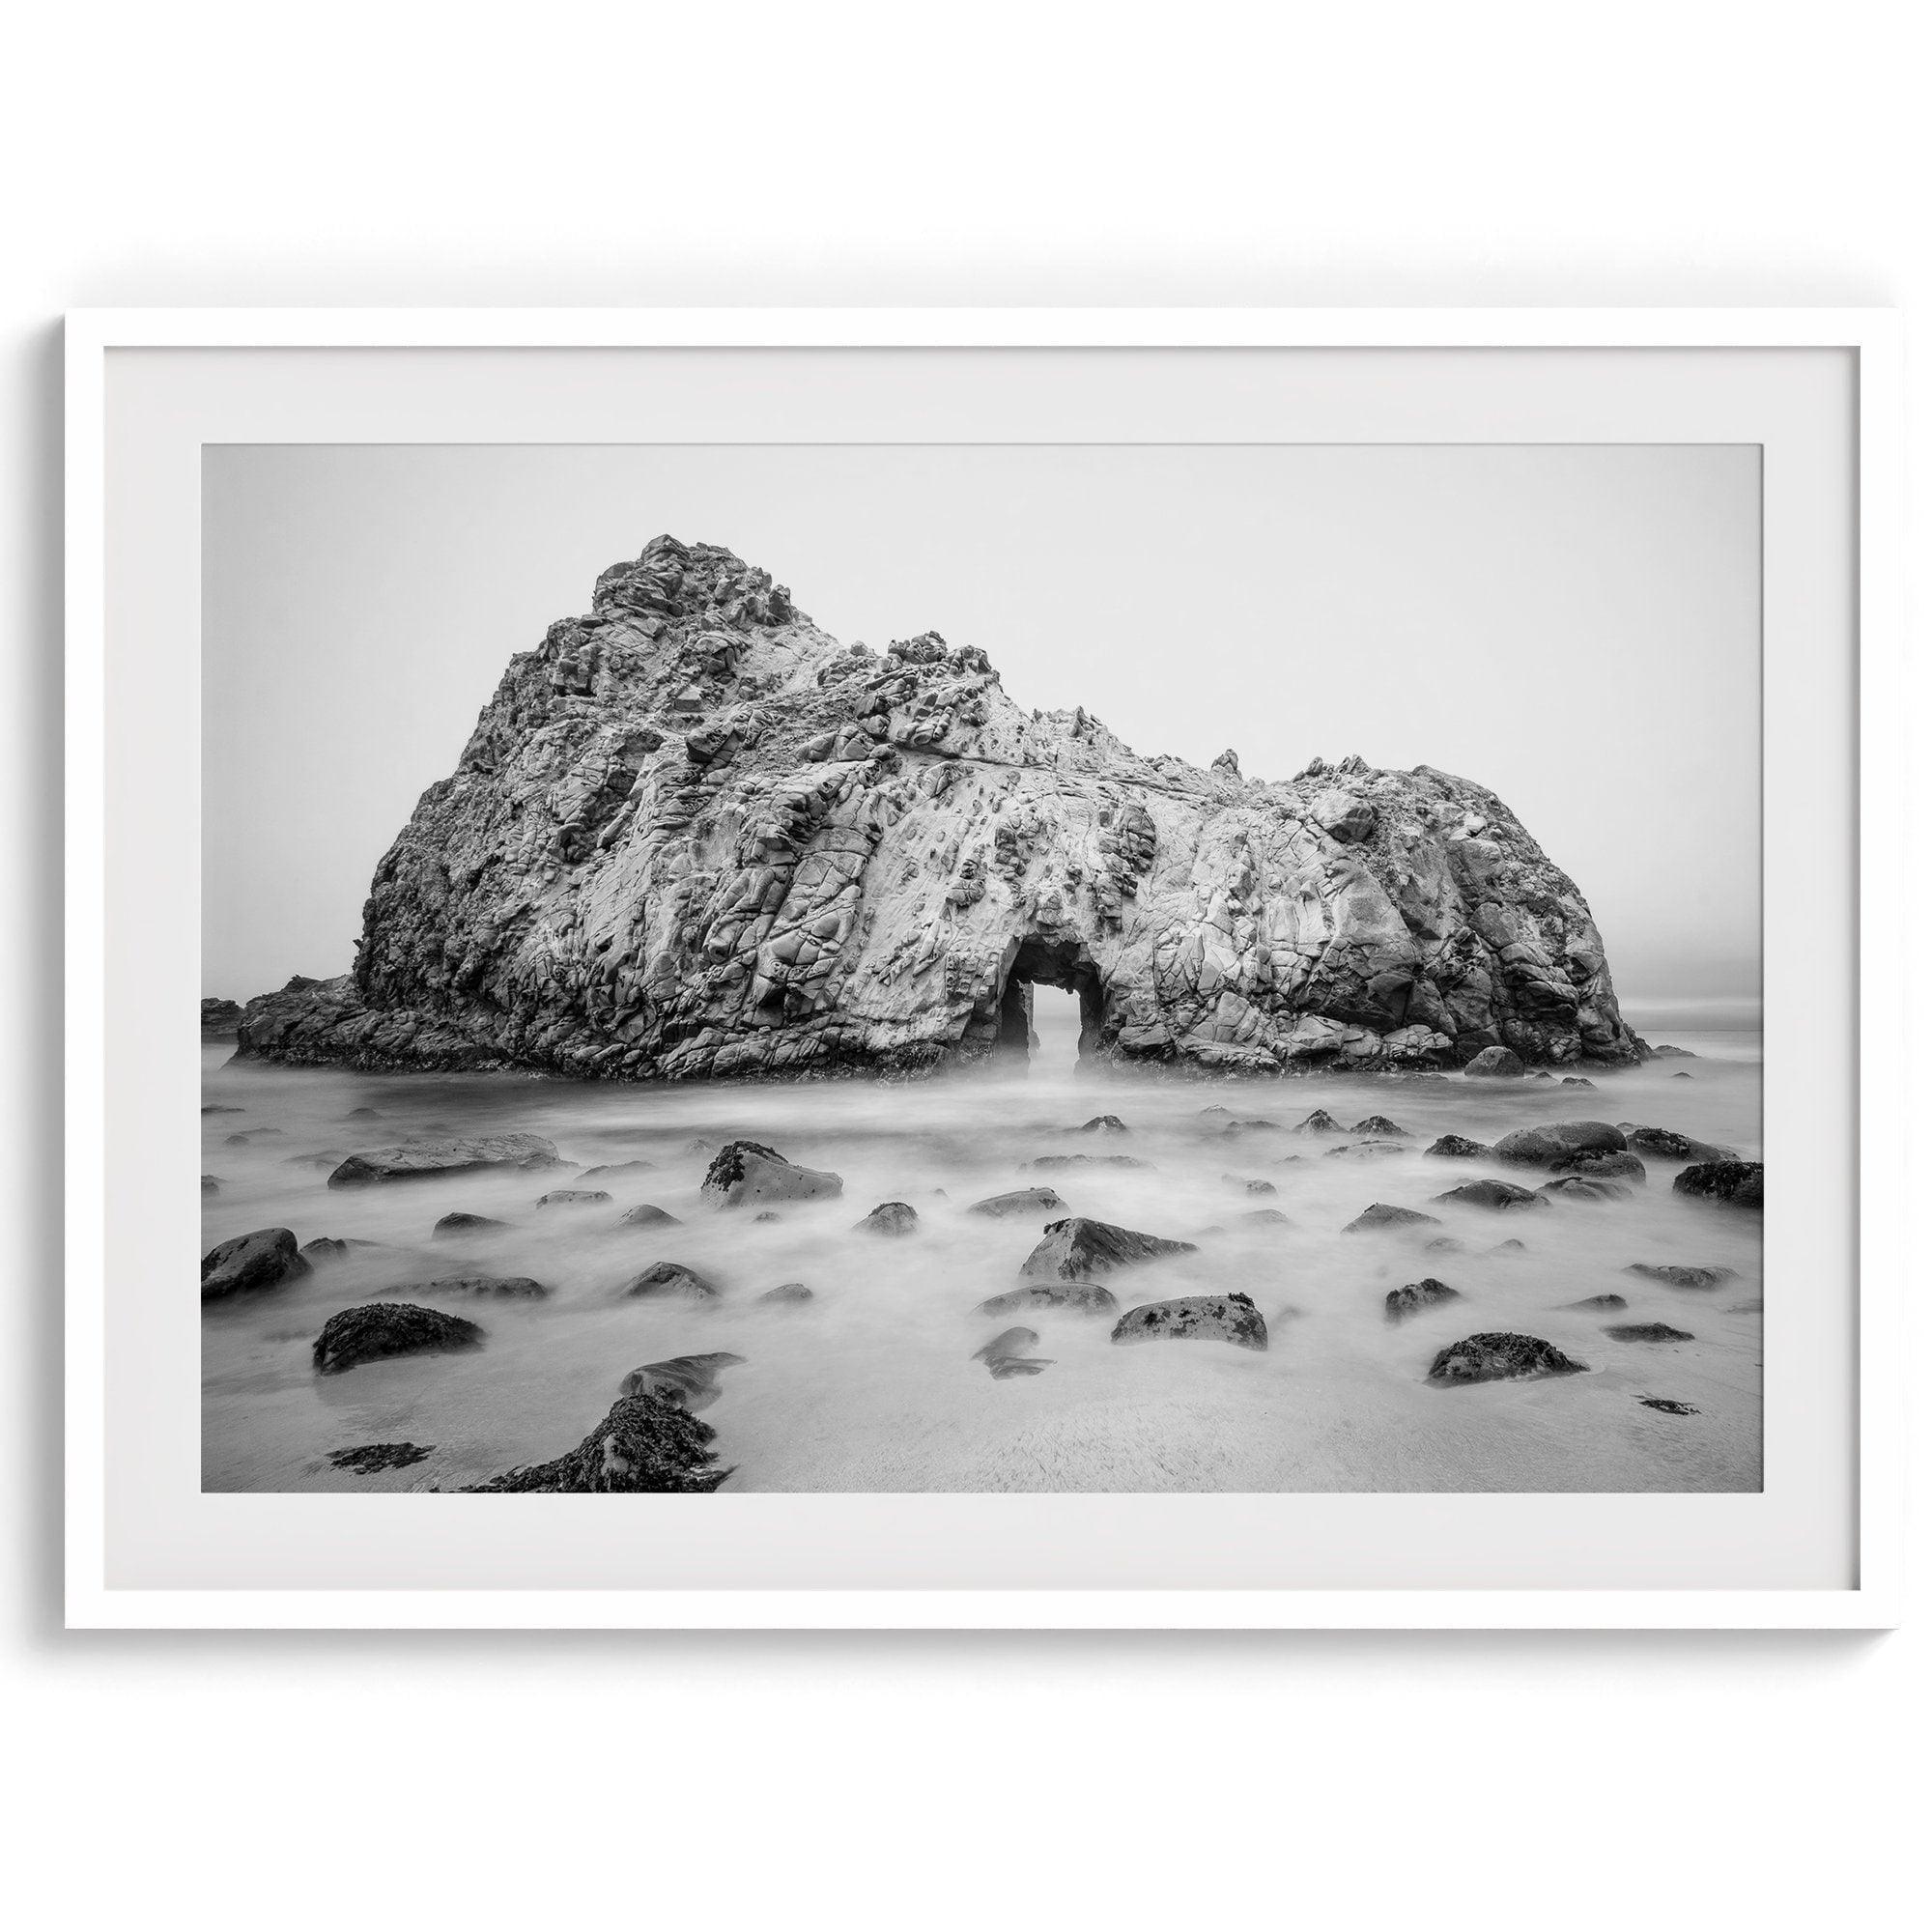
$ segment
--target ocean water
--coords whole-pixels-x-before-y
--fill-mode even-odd
[[[226,1044],[204,1049],[204,1102],[242,1110],[203,1116],[206,1244],[263,1226],[374,1242],[293,1284],[208,1307],[203,1316],[204,1486],[214,1491],[446,1490],[569,1450],[606,1414],[629,1370],[675,1354],[726,1350],[744,1357],[703,1411],[732,1491],[1755,1491],[1761,1472],[1761,1218],[1675,1195],[1676,1162],[1654,1160],[1632,1200],[1494,1214],[1432,1204],[1431,1197],[1487,1171],[1534,1183],[1541,1176],[1421,1154],[1441,1132],[1488,1142],[1516,1127],[1577,1118],[1664,1125],[1759,1155],[1762,1040],[1756,1033],[1652,1034],[1700,1056],[1591,1075],[1596,1092],[1541,1083],[1335,1076],[1256,1084],[1080,1069],[1066,1002],[1040,999],[1032,1068],[913,1084],[612,1086],[520,1076],[379,1076],[233,1062]],[[1195,1252],[1108,1278],[1123,1308],[1179,1294],[1240,1289],[1268,1321],[1265,1353],[1203,1340],[1112,1346],[1110,1318],[1047,1312],[989,1319],[973,1308],[1010,1286],[1046,1219],[1080,1213],[1197,1244]],[[436,1298],[488,1331],[483,1349],[314,1375],[309,1346],[330,1313],[425,1280],[461,1273],[528,1274],[554,1291],[541,1302]],[[538,1195],[574,1182],[571,1168],[336,1189],[306,1156],[396,1143],[441,1128],[541,1133],[578,1166],[644,1159],[599,1207],[536,1208]],[[712,1147],[742,1136],[844,1177],[841,1198],[786,1207],[776,1223],[709,1208],[698,1192]],[[1423,1378],[1439,1348],[1485,1329],[1533,1333],[1589,1366],[1583,1376],[1438,1390]],[[1347,1124],[1381,1113],[1407,1131],[1396,1153],[1329,1153],[1334,1142],[1287,1131],[1318,1106]],[[687,1263],[724,1290],[715,1304],[620,1299],[620,1284],[661,1259]],[[1043,1373],[997,1381],[972,1352],[1015,1321],[1037,1330]],[[412,1466],[361,1477],[331,1466],[330,1451],[406,1439],[433,1452]],[[1065,1208],[994,1222],[963,1211],[973,1200],[1033,1183],[1054,1186]],[[1631,1262],[1725,1264],[1739,1277],[1713,1291],[1681,1291],[1624,1272]],[[1345,1236],[1345,1224],[1377,1200],[1438,1214],[1442,1228]],[[1390,1325],[1382,1296],[1431,1275],[1463,1298]],[[458,1208],[513,1224],[486,1240],[432,1241],[432,1224]],[[895,1240],[854,1229],[876,1204],[896,1199],[918,1210],[917,1232]],[[1683,1344],[1620,1344],[1604,1324],[1657,1321],[1692,1333]],[[1030,1170],[1039,1155],[1128,1153],[1143,1166]],[[680,1219],[673,1227],[618,1227],[621,1211],[650,1201]],[[810,1304],[756,1305],[761,1291],[793,1280],[813,1289]],[[1229,1134],[1202,1113],[1213,1105],[1277,1124]],[[1562,1305],[1606,1292],[1626,1296],[1627,1314],[1577,1313]],[[1127,1122],[1124,1137],[1069,1132],[1103,1112]],[[1694,1415],[1648,1408],[1646,1396],[1687,1405]],[[1423,1240],[1444,1234],[1463,1251],[1426,1252]],[[1243,1219],[1278,1208],[1290,1228]]]

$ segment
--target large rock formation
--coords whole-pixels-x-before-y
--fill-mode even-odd
[[[1378,772],[1353,756],[1276,783],[1243,778],[1231,755],[1208,769],[1133,753],[1087,711],[1027,714],[1009,699],[984,653],[927,634],[875,652],[830,639],[763,573],[721,549],[661,538],[599,578],[589,614],[554,623],[538,650],[514,658],[450,777],[432,785],[375,874],[355,973],[252,1001],[240,1032],[240,1053],[375,1068],[524,1066],[612,1078],[926,1070],[1025,1050],[1034,982],[1079,992],[1083,1055],[1275,1073],[1318,1065],[1454,1065],[1497,1043],[1535,1063],[1630,1062],[1643,1051],[1620,1018],[1600,938],[1582,896],[1492,793],[1431,768]]]

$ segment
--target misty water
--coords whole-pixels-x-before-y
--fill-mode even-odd
[[[1673,1194],[1681,1163],[1645,1156],[1650,1179],[1628,1199],[1495,1214],[1433,1204],[1431,1197],[1487,1172],[1533,1183],[1546,1177],[1421,1153],[1442,1132],[1489,1142],[1517,1127],[1575,1118],[1662,1125],[1759,1157],[1759,1036],[1664,1033],[1700,1056],[1591,1074],[1597,1092],[1542,1082],[1332,1076],[1284,1081],[1208,1081],[1079,1067],[1073,1002],[1039,992],[1037,1052],[1025,1071],[922,1082],[618,1086],[523,1076],[384,1076],[234,1062],[225,1043],[204,1051],[204,1103],[242,1110],[204,1115],[205,1244],[265,1226],[373,1243],[285,1286],[210,1305],[204,1316],[204,1485],[211,1490],[450,1490],[573,1448],[608,1411],[630,1369],[674,1355],[724,1350],[742,1356],[703,1412],[732,1491],[1738,1491],[1761,1482],[1761,1217]],[[1112,1346],[1112,1318],[1045,1311],[991,1319],[974,1306],[1009,1287],[1046,1220],[1078,1213],[1198,1244],[1196,1252],[1107,1278],[1122,1307],[1192,1293],[1242,1290],[1268,1321],[1265,1353],[1200,1340]],[[534,1276],[553,1292],[541,1301],[420,1297],[483,1325],[484,1347],[315,1375],[309,1346],[329,1314],[430,1279],[480,1274]],[[573,1166],[329,1190],[327,1156],[442,1132],[534,1131],[578,1168],[639,1160],[649,1168],[591,1181],[609,1203],[538,1208],[537,1196],[574,1183]],[[844,1178],[841,1198],[788,1206],[776,1222],[711,1208],[698,1191],[713,1148],[741,1136]],[[1438,1390],[1423,1379],[1438,1349],[1486,1329],[1536,1334],[1588,1366],[1588,1375]],[[622,1283],[661,1260],[686,1263],[723,1290],[716,1303],[621,1298]],[[1318,1106],[1347,1124],[1380,1113],[1407,1131],[1390,1153],[1290,1132]],[[973,1351],[1014,1321],[1037,1330],[1044,1373],[996,1380]],[[965,1213],[970,1202],[1033,1183],[1055,1187],[1065,1208],[999,1222]],[[360,1476],[330,1465],[331,1451],[401,1440],[432,1447],[414,1465]],[[1624,1271],[1634,1262],[1728,1265],[1737,1275],[1715,1290],[1682,1291]],[[1443,1226],[1349,1236],[1343,1226],[1377,1200],[1434,1212]],[[1382,1296],[1431,1275],[1463,1297],[1391,1325]],[[885,1201],[911,1203],[919,1229],[896,1240],[854,1229]],[[431,1239],[434,1222],[456,1209],[511,1223],[479,1238]],[[1691,1332],[1686,1343],[1623,1344],[1604,1325],[1652,1321]],[[676,1227],[618,1226],[621,1212],[648,1202],[679,1217]],[[1143,1163],[1032,1169],[1036,1158],[1085,1153]],[[761,1292],[791,1281],[812,1289],[810,1303],[759,1304]],[[1602,1293],[1624,1295],[1628,1313],[1605,1315],[1562,1306]],[[1122,1119],[1124,1137],[1069,1132],[1100,1113]],[[1211,1107],[1276,1125],[1228,1131]]]

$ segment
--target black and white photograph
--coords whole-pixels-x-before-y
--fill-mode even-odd
[[[1763,1475],[1760,468],[1754,444],[326,445],[210,444],[202,459],[201,1458],[208,1492],[1756,1492]]]

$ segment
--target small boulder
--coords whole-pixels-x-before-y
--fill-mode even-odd
[[[1556,1163],[1585,1151],[1623,1151],[1626,1138],[1616,1126],[1597,1122],[1567,1122],[1519,1130],[1503,1137],[1491,1150],[1495,1158],[1508,1163],[1553,1168]]]
[[[1577,1362],[1542,1339],[1516,1333],[1490,1332],[1472,1335],[1440,1350],[1432,1363],[1426,1379],[1439,1386],[1452,1386],[1498,1380],[1561,1376],[1587,1372],[1587,1365]]]
[[[346,1239],[334,1237],[317,1237],[301,1245],[299,1252],[302,1259],[313,1264],[335,1262],[347,1258],[351,1250],[351,1243]]]
[[[412,1465],[424,1460],[433,1452],[433,1447],[405,1442],[362,1445],[331,1452],[327,1459],[331,1467],[360,1476]]]
[[[635,1369],[626,1376],[619,1389],[622,1397],[652,1394],[695,1411],[709,1406],[720,1395],[719,1377],[724,1369],[743,1364],[747,1358],[729,1351],[675,1356]]]
[[[432,1238],[449,1238],[469,1236],[507,1228],[510,1224],[495,1218],[468,1212],[453,1212],[439,1218],[432,1231]]]
[[[220,1183],[219,1177],[210,1174],[203,1174],[200,1179],[200,1191],[204,1194],[213,1194],[218,1193]]]
[[[575,1449],[549,1463],[515,1469],[474,1488],[472,1492],[576,1493],[600,1492],[709,1493],[730,1473],[714,1469],[714,1432],[680,1404],[651,1393],[618,1399],[603,1421]]]
[[[626,1210],[618,1219],[617,1226],[649,1226],[681,1225],[679,1218],[653,1204],[643,1204]]]
[[[813,1291],[804,1283],[788,1282],[778,1286],[759,1294],[755,1299],[758,1304],[787,1305],[804,1303],[814,1299]]]
[[[540,1208],[582,1208],[610,1202],[611,1197],[607,1191],[566,1188],[552,1190],[539,1197],[535,1205]]]
[[[1022,1281],[1086,1282],[1113,1270],[1196,1251],[1194,1243],[1167,1239],[1086,1217],[1070,1217],[1048,1225],[1039,1240],[1019,1268]]]
[[[1527,1252],[1526,1245],[1520,1238],[1511,1237],[1493,1245],[1488,1252],[1493,1255],[1512,1254]]]
[[[1369,1140],[1341,1146],[1324,1150],[1327,1157],[1356,1158],[1400,1155],[1406,1151],[1394,1142],[1386,1140]]]
[[[1692,1334],[1660,1322],[1612,1324],[1602,1330],[1605,1334],[1621,1342],[1632,1343],[1659,1343],[1690,1341],[1695,1339]]]
[[[1615,1313],[1624,1311],[1629,1307],[1625,1296],[1613,1293],[1601,1293],[1562,1305],[1566,1311],[1592,1313]]]
[[[1290,1228],[1296,1225],[1285,1212],[1275,1208],[1263,1208],[1245,1211],[1238,1217],[1243,1223]]]
[[[1139,1343],[1158,1339],[1216,1339],[1252,1350],[1266,1350],[1269,1342],[1266,1324],[1252,1299],[1246,1293],[1235,1293],[1187,1296],[1133,1307],[1119,1319],[1109,1338],[1115,1344]]]
[[[640,1173],[656,1171],[656,1163],[641,1159],[631,1159],[627,1161],[592,1166],[576,1177],[581,1184],[594,1180],[610,1181]]]
[[[998,1219],[1050,1212],[1064,1208],[1065,1204],[1054,1189],[1047,1187],[1035,1187],[1009,1191],[980,1200],[970,1205],[964,1211],[972,1214]]]
[[[622,1298],[679,1298],[709,1301],[718,1297],[719,1290],[706,1279],[686,1265],[672,1262],[660,1262],[626,1280],[619,1293]]]
[[[340,1374],[364,1363],[411,1353],[453,1351],[481,1346],[485,1332],[476,1323],[444,1312],[405,1303],[382,1302],[353,1306],[330,1317],[312,1345],[313,1365],[318,1374]]]
[[[1698,1162],[1733,1160],[1738,1157],[1733,1150],[1713,1145],[1667,1128],[1625,1123],[1623,1128],[1628,1148],[1636,1152],[1657,1157]]]
[[[732,1208],[777,1201],[801,1201],[842,1194],[842,1179],[838,1175],[798,1166],[765,1145],[739,1139],[722,1148],[710,1161],[700,1191],[719,1205]]]
[[[1564,1076],[1559,1084],[1564,1087],[1595,1091],[1596,1083],[1586,1077],[1578,1076]]]
[[[1070,1131],[1087,1134],[1100,1134],[1115,1135],[1125,1134],[1130,1131],[1125,1122],[1117,1116],[1109,1114],[1094,1117]]]
[[[1103,1167],[1122,1169],[1142,1169],[1151,1165],[1146,1160],[1126,1155],[1095,1155],[1081,1153],[1040,1156],[1019,1164],[1022,1171],[1029,1169],[1054,1171],[1075,1168]]]
[[[238,1293],[260,1292],[311,1273],[311,1264],[300,1255],[294,1233],[286,1228],[262,1229],[219,1243],[203,1257],[201,1264],[201,1298],[204,1303],[228,1297]]]
[[[1627,1151],[1592,1151],[1576,1154],[1553,1164],[1552,1172],[1558,1175],[1572,1174],[1592,1179],[1647,1182],[1647,1169],[1636,1155]]]
[[[1025,1351],[1039,1343],[1038,1331],[1023,1326],[1011,1326],[1002,1331],[974,1352],[971,1359],[984,1363],[996,1380],[1038,1373],[1051,1363],[1027,1356]]]
[[[1383,1115],[1374,1114],[1356,1122],[1351,1131],[1356,1134],[1373,1136],[1406,1138],[1407,1132]]]
[[[232,1133],[225,1137],[225,1146],[247,1146],[264,1139],[284,1137],[284,1131],[278,1127],[265,1126]]]
[[[1620,1181],[1580,1175],[1568,1175],[1540,1185],[1538,1192],[1546,1198],[1598,1202],[1633,1199],[1634,1189]]]
[[[1548,1201],[1537,1192],[1497,1179],[1486,1177],[1461,1185],[1433,1198],[1437,1202],[1495,1211],[1505,1211],[1527,1208],[1548,1207]]]
[[[1235,1187],[1252,1195],[1263,1196],[1272,1196],[1278,1192],[1276,1185],[1264,1179],[1251,1179],[1232,1174],[1222,1174],[1221,1178],[1222,1183]]]
[[[1741,1208],[1762,1210],[1763,1201],[1763,1162],[1733,1160],[1703,1161],[1682,1170],[1673,1182],[1674,1191],[1688,1196],[1724,1203]]]
[[[1488,1146],[1457,1134],[1448,1134],[1439,1137],[1423,1151],[1427,1155],[1449,1158],[1482,1158],[1490,1155],[1491,1150]]]
[[[1675,1288],[1687,1290],[1709,1290],[1737,1278],[1737,1270],[1727,1266],[1711,1265],[1631,1264],[1624,1270]]]
[[[1384,1320],[1392,1323],[1399,1322],[1427,1309],[1463,1298],[1460,1293],[1436,1278],[1428,1277],[1389,1292],[1384,1298]]]
[[[1350,1233],[1441,1224],[1438,1218],[1416,1210],[1375,1202],[1341,1231]]]
[[[1524,1063],[1514,1051],[1503,1045],[1492,1045],[1480,1050],[1463,1067],[1465,1076],[1480,1078],[1521,1078],[1526,1070]]]
[[[1424,1252],[1459,1253],[1464,1251],[1465,1244],[1457,1237],[1445,1236],[1433,1238],[1424,1243]]]
[[[991,1296],[978,1305],[974,1314],[998,1317],[1034,1311],[1057,1310],[1101,1314],[1117,1312],[1119,1303],[1111,1292],[1096,1284],[1080,1282],[1035,1283]]]
[[[919,1219],[916,1209],[907,1203],[895,1201],[880,1204],[853,1227],[855,1231],[895,1237],[909,1236],[918,1231]]]
[[[552,1142],[533,1134],[514,1133],[480,1137],[422,1139],[395,1147],[352,1153],[328,1176],[328,1187],[337,1188],[432,1179],[495,1167],[531,1171],[562,1165]]]
[[[370,1120],[384,1118],[381,1112],[372,1106],[365,1105],[355,1108],[346,1116],[344,1120]]]
[[[1347,1131],[1327,1110],[1318,1108],[1290,1130],[1294,1133],[1302,1135],[1338,1135]]]

